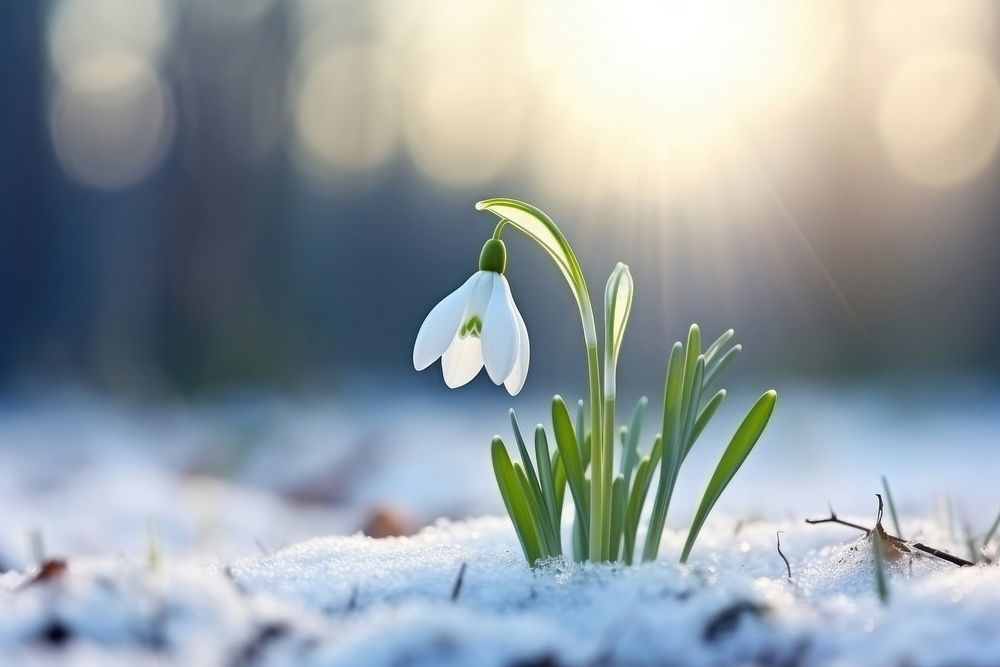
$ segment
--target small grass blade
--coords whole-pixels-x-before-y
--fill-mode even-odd
[[[500,437],[493,437],[491,451],[494,470],[499,489],[528,563],[532,565],[542,557],[542,547],[531,516],[531,512],[505,445]]]
[[[991,527],[983,539],[983,548],[987,547],[1000,526],[1000,513],[996,518]]]
[[[885,570],[885,562],[883,542],[883,538],[879,535],[878,531],[873,531],[871,535],[871,541],[874,560],[874,564],[876,588],[879,598],[882,603],[887,603],[889,599],[889,590],[887,576]]]
[[[886,476],[882,474],[881,479],[884,491],[886,496],[886,500],[892,521],[896,536],[902,538],[904,537],[901,529],[896,508]]]
[[[773,389],[762,395],[743,420],[723,454],[709,482],[693,521],[680,559],[681,564],[686,562],[699,533],[706,519],[728,484],[738,471],[761,436],[774,410],[777,394]]]
[[[883,510],[883,500],[880,494],[876,494],[878,501],[878,510],[875,528],[869,534],[873,555],[873,561],[877,593],[881,602],[885,605],[889,599],[889,588],[887,575],[885,570],[887,542],[882,524]]]

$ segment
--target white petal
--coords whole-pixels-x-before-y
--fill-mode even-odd
[[[443,354],[451,343],[461,325],[463,314],[481,272],[477,272],[458,288],[446,297],[433,308],[423,322],[417,335],[413,352],[413,362],[415,369],[419,371],[429,366]]]
[[[493,276],[499,275],[493,272],[480,270],[475,273],[473,277],[478,277],[477,281],[470,290],[461,322],[463,324],[474,316],[478,316],[480,320],[484,320],[487,308],[491,297],[493,282]]]
[[[522,317],[511,297],[510,305],[515,315],[518,326],[518,355],[511,373],[503,383],[511,397],[517,395],[523,387],[529,366],[530,346],[526,327]]]
[[[456,336],[452,343],[442,356],[442,371],[446,385],[450,388],[456,388],[467,384],[479,373],[483,366],[483,360],[480,339],[470,335],[463,338]]]
[[[504,276],[494,273],[492,280],[492,290],[483,323],[482,337],[482,346],[485,365],[491,380],[499,386],[511,372],[518,355],[518,328],[512,305],[508,283]]]

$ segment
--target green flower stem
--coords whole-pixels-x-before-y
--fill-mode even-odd
[[[602,526],[603,533],[602,540],[603,547],[602,560],[612,560],[617,556],[610,553],[612,537],[612,510],[613,460],[616,408],[616,398],[613,394],[605,397],[604,406],[604,434],[602,442],[607,444],[602,453],[603,458],[600,481],[604,496],[606,513]]]
[[[603,560],[607,551],[607,543],[610,539],[610,506],[613,436],[606,438],[602,427],[601,382],[596,325],[588,287],[577,257],[563,234],[547,215],[531,205],[509,198],[492,198],[476,203],[477,210],[488,210],[500,218],[492,238],[498,241],[504,228],[509,224],[521,231],[544,250],[568,282],[579,309],[586,348],[589,385],[589,398],[591,417],[591,473],[589,551],[591,560]]]

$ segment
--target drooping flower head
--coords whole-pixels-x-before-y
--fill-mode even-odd
[[[527,331],[522,317],[513,301],[507,279],[503,274],[506,267],[506,250],[502,241],[494,238],[485,243],[480,257],[479,268],[466,282],[436,305],[426,317],[418,332],[413,351],[413,363],[417,371],[424,370],[440,357],[444,381],[451,389],[463,386],[476,377],[484,365],[491,380],[498,385],[503,383],[510,395],[516,395],[524,385],[528,368],[530,352]]]

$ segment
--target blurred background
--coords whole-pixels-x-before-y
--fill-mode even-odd
[[[305,440],[332,457],[382,441],[429,458],[444,423],[457,440],[478,443],[504,428],[506,399],[481,376],[467,392],[446,392],[436,368],[417,376],[410,362],[413,338],[426,312],[470,273],[494,220],[472,209],[476,200],[501,194],[530,201],[549,213],[572,240],[596,294],[617,260],[630,264],[638,287],[620,370],[627,400],[646,392],[657,402],[668,345],[697,320],[710,337],[733,326],[747,351],[733,373],[748,392],[773,385],[820,411],[801,410],[774,427],[789,449],[804,447],[802,429],[832,448],[845,446],[831,425],[865,432],[864,447],[900,465],[899,453],[856,424],[872,390],[897,407],[880,428],[906,423],[911,431],[884,434],[891,441],[967,447],[980,461],[997,459],[998,288],[1000,140],[1000,8],[990,0],[538,1],[514,0],[16,0],[0,4],[0,381],[8,461],[50,469],[42,450],[51,440],[78,456],[101,447],[73,443],[92,427],[95,442],[115,441],[113,459],[132,441],[169,440],[154,451],[193,452],[179,467],[227,475],[240,466],[218,442],[288,443],[302,423],[320,422]],[[569,292],[537,248],[509,233],[509,280],[531,335],[533,357],[524,395],[512,403],[542,420],[548,394],[583,395],[584,377],[578,320]],[[485,449],[461,443],[483,503],[424,505],[422,519],[495,507]],[[169,439],[162,420],[183,422],[188,450]],[[331,476],[295,489],[312,501]],[[127,437],[107,425],[124,421],[139,429]],[[264,465],[258,475],[273,486],[277,467]],[[953,422],[974,433],[958,443]],[[403,413],[427,427],[400,426]],[[403,473],[384,489],[407,488]],[[816,453],[786,465],[816,464]]]

